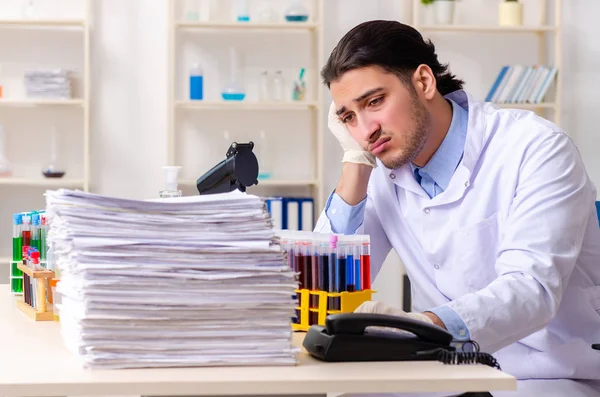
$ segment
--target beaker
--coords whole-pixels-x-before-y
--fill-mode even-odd
[[[232,47],[230,50],[230,81],[224,88],[222,92],[222,98],[227,101],[242,101],[245,97],[245,91],[240,79],[239,80],[238,63],[238,55],[236,49]]]
[[[307,8],[303,4],[302,0],[292,0],[292,4],[289,6],[285,12],[285,17],[286,21],[291,22],[306,22],[309,17],[309,12]]]
[[[53,126],[51,130],[50,158],[50,162],[42,168],[42,174],[47,178],[60,178],[64,176],[66,172],[64,168],[60,163],[58,157],[59,136],[57,132],[56,127]]]

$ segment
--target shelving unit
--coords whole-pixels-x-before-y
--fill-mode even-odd
[[[562,72],[562,0],[553,0],[554,10],[553,21],[550,21],[548,10],[549,0],[539,0],[539,16],[537,25],[512,26],[478,25],[440,25],[420,24],[423,7],[420,0],[412,0],[412,26],[424,33],[475,33],[486,34],[481,38],[487,39],[489,34],[533,34],[538,36],[538,63],[544,65],[549,63],[547,47],[547,38],[553,35],[554,41],[553,58],[551,64],[558,69],[554,90],[554,101],[537,104],[526,103],[522,104],[496,104],[500,107],[531,110],[541,112],[548,110],[553,111],[554,121],[559,126],[561,120]],[[498,7],[498,3],[492,3],[490,7]],[[494,81],[489,81],[490,88]]]
[[[51,179],[12,177],[0,178],[0,186],[60,187],[71,187],[89,191],[90,183],[90,107],[91,57],[90,40],[92,0],[83,0],[84,6],[84,14],[82,19],[8,19],[0,20],[0,28],[21,29],[57,29],[71,31],[75,34],[79,33],[83,35],[83,46],[82,50],[83,64],[83,73],[81,80],[83,90],[81,98],[63,99],[33,98],[14,98],[6,97],[0,98],[0,108],[11,107],[26,107],[50,109],[58,107],[69,107],[80,108],[83,113],[83,123],[82,127],[83,139],[83,179]],[[0,29],[0,35],[7,34],[8,30]]]
[[[324,0],[312,0],[312,15],[308,22],[282,22],[264,23],[260,22],[200,21],[183,21],[178,18],[178,0],[169,0],[169,99],[167,159],[169,165],[179,165],[185,167],[177,157],[177,145],[179,126],[178,120],[184,112],[216,111],[227,112],[228,117],[247,115],[254,112],[257,117],[269,117],[269,112],[279,111],[306,112],[311,126],[306,138],[311,140],[311,158],[306,166],[311,167],[310,178],[294,179],[275,179],[259,180],[258,188],[266,187],[276,195],[279,188],[295,188],[309,191],[315,205],[315,215],[319,213],[323,206],[323,136],[324,132],[323,95],[319,80],[319,71],[324,62],[323,57],[323,24]],[[183,39],[207,33],[214,34],[238,34],[251,35],[256,32],[262,34],[285,35],[292,31],[298,34],[308,34],[310,38],[310,59],[307,69],[312,69],[311,80],[307,82],[307,89],[309,84],[312,96],[303,101],[262,102],[247,99],[237,102],[206,99],[195,101],[177,97],[176,84],[187,76],[178,75],[178,47]],[[184,179],[179,182],[183,186],[195,186],[195,180]],[[212,118],[212,113],[202,113],[202,120]],[[285,134],[285,124],[281,128],[281,134]],[[262,45],[258,42],[252,44],[258,46]]]
[[[91,56],[92,0],[81,1],[82,15],[76,19],[45,18],[25,19],[0,19],[0,37],[9,37],[14,34],[27,34],[28,41],[23,42],[22,46],[35,46],[34,38],[48,33],[48,37],[57,34],[57,40],[74,37],[82,46],[73,51],[72,55],[77,63],[78,77],[76,84],[79,88],[77,96],[71,99],[35,98],[24,97],[4,90],[4,97],[0,98],[0,111],[11,118],[13,124],[23,119],[31,118],[34,124],[38,114],[42,117],[56,117],[58,123],[66,116],[74,133],[81,134],[77,137],[78,141],[71,146],[77,150],[81,140],[81,163],[77,163],[77,172],[71,172],[67,163],[67,175],[62,178],[44,178],[41,174],[42,164],[31,164],[27,161],[21,161],[21,168],[13,169],[13,175],[8,177],[0,177],[0,192],[2,199],[4,233],[0,233],[0,264],[10,266],[11,257],[5,257],[10,254],[11,240],[10,218],[5,215],[16,212],[43,208],[45,201],[43,194],[46,189],[68,188],[90,191],[90,110],[91,88]],[[21,131],[4,129],[7,139]],[[71,123],[80,121],[82,126],[73,128]],[[40,55],[39,63],[41,68],[46,67]],[[55,58],[49,67],[56,67],[57,63]],[[9,269],[3,266],[0,270],[8,273]],[[33,174],[33,168],[39,169],[39,174]],[[35,136],[41,135],[34,131]],[[63,41],[57,41],[61,46]]]

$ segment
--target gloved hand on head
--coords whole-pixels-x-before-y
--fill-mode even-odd
[[[413,319],[419,321],[428,323],[433,325],[433,321],[429,317],[424,314],[420,313],[406,312],[400,309],[395,308],[378,301],[368,301],[361,304],[354,312],[357,313],[373,313],[396,316],[401,317],[405,317]]]
[[[339,142],[344,151],[343,162],[363,164],[376,168],[375,156],[362,148],[358,142],[352,137],[347,129],[336,114],[336,108],[334,103],[332,102],[330,106],[328,117],[328,127],[331,132]]]

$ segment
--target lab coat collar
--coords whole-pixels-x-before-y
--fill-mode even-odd
[[[468,125],[463,158],[453,174],[449,186],[444,192],[430,199],[429,205],[446,204],[459,200],[470,185],[472,173],[491,132],[487,129],[485,104],[477,100],[464,90],[459,90],[445,96],[462,107],[468,110]],[[411,166],[407,164],[395,170],[386,167],[377,159],[378,164],[388,176],[390,181],[401,188],[428,199],[430,198],[424,191],[414,177]]]

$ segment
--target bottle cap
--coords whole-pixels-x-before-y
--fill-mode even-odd
[[[22,223],[22,214],[13,214],[13,223],[16,225],[21,225]]]

